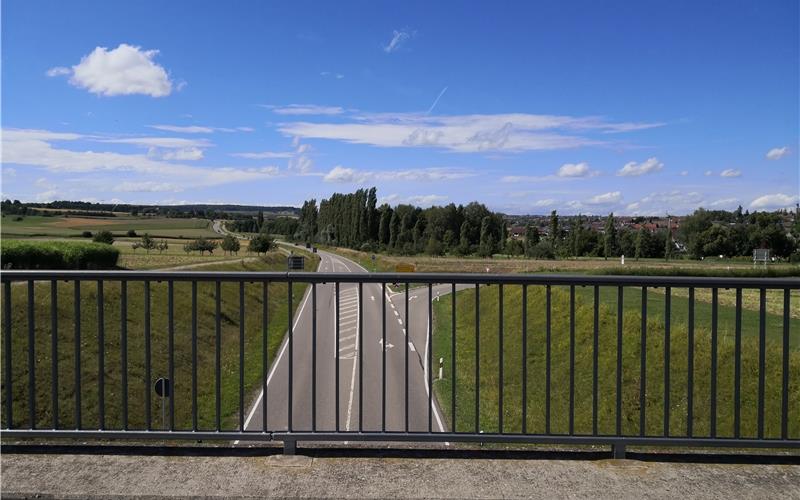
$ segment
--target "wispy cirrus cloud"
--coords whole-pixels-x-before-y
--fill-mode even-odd
[[[269,109],[274,113],[282,115],[339,115],[345,112],[344,108],[337,106],[328,106],[309,104],[290,104],[281,106],[275,105],[259,105],[262,107]]]
[[[583,134],[637,130],[661,126],[661,123],[627,123],[610,121],[601,117],[580,117],[518,113],[506,114],[460,115],[430,115],[426,113],[371,113],[355,112],[339,117],[336,121],[290,122],[279,124],[278,129],[286,135],[306,138],[325,139],[383,147],[409,148],[416,147],[434,148],[463,153],[486,152],[503,152],[514,153],[527,151],[564,149],[610,144],[606,137],[588,137]]]
[[[370,182],[383,181],[431,182],[454,180],[461,179],[476,175],[469,171],[454,169],[438,168],[377,171],[364,171],[339,165],[331,169],[323,178],[324,182],[335,183],[345,183],[362,184]]]
[[[391,38],[388,43],[383,46],[383,50],[387,53],[391,53],[395,52],[401,48],[404,44],[416,35],[417,32],[406,29],[400,30],[394,30]]]
[[[185,126],[173,125],[159,124],[157,125],[148,125],[148,127],[153,129],[175,133],[196,134],[208,134],[216,132],[253,132],[254,128],[245,126],[235,127],[221,127],[201,126],[195,125]]]
[[[202,141],[194,141],[189,139],[140,137],[118,138],[87,136],[81,134],[54,132],[45,130],[3,129],[2,140],[3,164],[23,165],[38,168],[57,173],[88,174],[85,181],[93,181],[94,175],[105,172],[128,176],[142,176],[129,182],[152,182],[162,186],[166,184],[180,186],[184,189],[213,186],[239,182],[251,182],[269,179],[279,175],[278,167],[271,166],[241,168],[222,166],[197,166],[180,163],[180,159],[197,159],[180,156],[195,144],[207,144]],[[59,142],[89,141],[99,144],[131,144],[148,148],[147,153],[122,153],[115,151],[96,151],[95,148],[83,150],[60,147]],[[166,148],[166,153],[154,155],[153,148]],[[113,190],[119,183],[113,182],[103,189]],[[128,184],[128,191],[138,184]]]

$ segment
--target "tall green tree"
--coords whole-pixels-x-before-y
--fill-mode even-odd
[[[604,229],[604,258],[613,257],[618,255],[618,246],[616,225],[613,212],[607,217]]]
[[[549,234],[549,239],[552,246],[555,247],[560,239],[560,234],[559,217],[556,210],[553,210],[550,215]]]

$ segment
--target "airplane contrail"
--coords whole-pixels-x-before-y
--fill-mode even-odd
[[[426,114],[430,114],[435,107],[438,103],[441,98],[445,93],[448,89],[448,88],[449,87],[445,86],[438,95],[434,102],[433,103],[428,110]]]

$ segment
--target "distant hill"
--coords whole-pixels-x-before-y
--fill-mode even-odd
[[[294,216],[299,214],[299,208],[288,206],[269,206],[226,204],[200,204],[166,205],[94,203],[79,201],[59,200],[47,203],[28,203],[20,204],[30,208],[98,212],[113,212],[156,213],[165,215],[172,214],[207,216],[213,214],[254,215],[261,211],[266,215],[271,216],[287,215]],[[8,202],[9,207],[4,203],[4,208],[11,208],[12,203]]]

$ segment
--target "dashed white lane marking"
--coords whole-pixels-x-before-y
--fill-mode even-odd
[[[399,315],[398,311],[394,310],[393,313],[394,311],[395,316],[399,316]]]
[[[413,343],[412,342],[408,342],[409,347],[412,352],[416,352],[416,350]]]
[[[403,325],[403,323],[402,319],[398,317],[397,320],[400,325]],[[404,331],[405,333],[405,329],[403,329]]]

